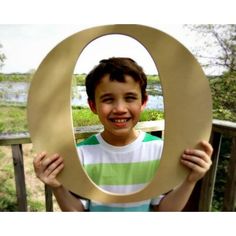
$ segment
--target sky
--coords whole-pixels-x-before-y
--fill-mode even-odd
[[[1,70],[2,73],[26,73],[32,70],[36,70],[47,54],[59,43],[71,35],[85,29],[92,27],[99,26],[99,24],[88,24],[86,25],[80,24],[0,24],[0,43],[2,46],[1,51],[5,54],[7,58]],[[108,36],[101,37],[93,41],[84,49],[77,62],[74,72],[78,74],[87,73],[102,59],[117,56],[131,57],[139,64],[143,67],[146,74],[159,74],[152,59],[148,52],[139,42],[132,38],[124,35],[106,35]],[[146,25],[160,30],[168,34],[173,37],[185,46],[189,50],[194,54],[193,50],[199,48],[204,50],[204,39],[195,32],[191,31],[183,24],[148,24]],[[217,68],[212,69],[204,69],[206,74],[219,74],[221,70]]]
[[[84,29],[96,26],[91,24],[86,27],[82,25],[62,24],[0,24],[0,42],[3,46],[2,51],[7,57],[5,64],[2,68],[2,73],[10,73],[14,72],[25,73],[32,69],[37,69],[44,57],[60,42],[71,35]],[[132,58],[138,62],[144,69],[147,74],[157,74],[157,71],[153,61],[147,51],[139,42],[134,39],[124,35],[108,35],[95,40],[86,47],[80,56],[75,69],[75,73],[88,73],[101,59],[113,56],[127,56]],[[173,24],[159,25],[148,25],[163,31],[174,37],[190,50],[197,41],[193,33],[189,32],[182,24]]]
[[[71,35],[84,29],[101,25],[116,24],[140,24],[156,28],[165,32],[175,38],[191,51],[199,45],[201,40],[192,32],[190,32],[183,27],[184,24],[221,23],[231,23],[235,18],[235,14],[233,10],[227,8],[227,16],[221,14],[219,19],[219,12],[224,8],[218,2],[213,5],[208,5],[215,11],[209,11],[206,1],[201,5],[202,0],[196,2],[189,5],[189,1],[181,0],[174,3],[169,0],[158,2],[149,0],[143,1],[136,1],[134,6],[133,1],[121,0],[115,4],[107,0],[101,0],[97,1],[87,0],[82,3],[74,0],[60,1],[35,1],[23,0],[19,1],[9,0],[5,3],[1,4],[2,10],[0,16],[0,44],[4,45],[1,50],[7,58],[1,72],[6,73],[10,73],[15,72],[24,73],[37,68],[43,59],[51,49],[64,39]],[[75,69],[75,73],[88,73],[101,59],[113,56],[129,56],[136,60],[144,69],[147,74],[155,74],[157,73],[154,63],[146,50],[136,41],[126,36],[107,36],[94,41],[85,48],[78,61]]]

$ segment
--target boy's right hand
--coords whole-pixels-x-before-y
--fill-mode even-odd
[[[48,185],[53,188],[57,188],[61,186],[62,185],[56,178],[59,172],[64,168],[63,159],[62,157],[57,154],[55,154],[51,156],[47,156],[47,154],[46,152],[42,152],[35,157],[33,163],[35,172],[37,177],[44,183]]]

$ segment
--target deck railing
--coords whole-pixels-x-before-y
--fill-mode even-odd
[[[232,142],[231,146],[231,154],[229,158],[228,173],[225,189],[223,207],[223,211],[234,211],[236,203],[236,123],[225,121],[213,120],[211,140],[214,149],[213,158],[212,156],[213,163],[212,167],[203,180],[198,183],[185,209],[187,211],[211,211],[213,195],[215,184],[217,170],[222,138],[224,136],[231,137]],[[11,146],[14,169],[16,192],[18,208],[18,211],[28,211],[27,203],[27,199],[25,179],[24,162],[24,155],[22,145],[29,143],[31,143],[30,137],[28,133],[16,133],[12,134],[0,134],[0,146]],[[138,123],[137,128],[144,131],[149,132],[160,137],[164,135],[164,121],[149,121],[147,122],[142,122]],[[88,137],[93,134],[100,132],[103,128],[99,125],[91,126],[80,127],[75,129],[75,139],[83,139]],[[52,193],[49,187],[45,186],[45,207],[46,211],[53,211]]]

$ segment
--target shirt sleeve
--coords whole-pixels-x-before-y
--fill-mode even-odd
[[[81,201],[82,204],[86,212],[87,210],[88,212],[89,206],[89,204],[90,200],[82,198],[78,195],[70,191],[69,191],[74,197]]]
[[[153,205],[159,205],[160,201],[162,200],[165,195],[161,195],[157,197],[152,199],[150,204]]]

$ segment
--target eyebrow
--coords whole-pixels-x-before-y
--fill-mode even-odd
[[[102,95],[98,98],[101,100],[108,97],[112,97],[114,95],[111,93],[106,93]]]
[[[106,93],[102,95],[98,98],[101,100],[107,98],[115,96],[111,93]],[[130,92],[123,94],[126,96],[131,96],[138,97],[139,96],[138,93],[134,92]]]
[[[129,92],[124,95],[126,96],[133,96],[138,97],[138,93],[134,92]]]

